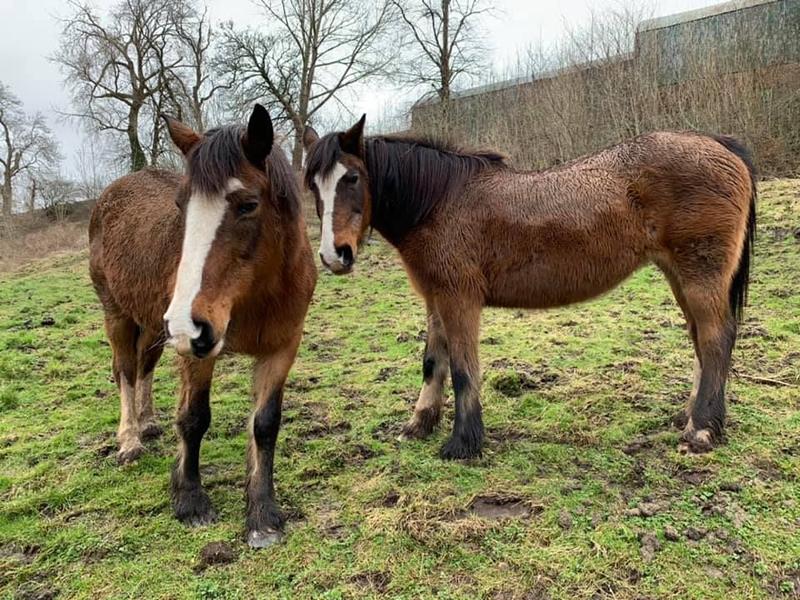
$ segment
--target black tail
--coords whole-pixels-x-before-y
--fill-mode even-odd
[[[747,227],[742,251],[737,269],[733,277],[729,298],[731,310],[737,321],[741,321],[744,307],[747,301],[751,255],[754,249],[754,245],[756,229],[756,207],[757,191],[756,186],[757,174],[751,153],[742,143],[733,137],[725,136],[713,136],[715,140],[731,152],[739,157],[746,165],[750,175],[751,185],[751,191]]]

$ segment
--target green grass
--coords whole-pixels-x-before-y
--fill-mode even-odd
[[[176,439],[171,429],[134,465],[118,468],[114,455],[118,406],[100,308],[88,282],[86,253],[42,260],[0,279],[0,598],[232,598],[654,598],[797,598],[800,592],[800,244],[795,236],[800,210],[799,182],[779,181],[762,185],[759,234],[749,309],[735,353],[726,444],[707,456],[687,457],[676,452],[678,433],[667,422],[688,394],[693,357],[679,311],[661,275],[645,268],[614,292],[592,303],[546,312],[486,310],[482,329],[483,399],[488,438],[484,458],[467,464],[440,461],[436,455],[453,419],[450,397],[443,426],[429,441],[397,442],[399,427],[410,414],[419,387],[424,313],[392,251],[380,242],[366,246],[354,275],[340,279],[323,273],[306,323],[306,336],[290,379],[276,465],[278,499],[290,516],[285,542],[265,551],[250,551],[243,542],[245,422],[249,409],[249,362],[230,358],[219,363],[212,399],[213,421],[202,448],[202,474],[220,518],[213,526],[189,530],[171,518],[167,486]],[[169,352],[155,375],[156,404],[163,424],[171,419],[177,385]],[[469,509],[476,496],[505,499],[523,514],[507,519],[483,518]],[[237,556],[232,563],[197,569],[201,549],[212,540],[228,542]],[[656,502],[656,515],[636,517],[634,508],[644,502]],[[688,527],[707,533],[695,542],[684,535]],[[644,547],[653,544],[644,534],[654,534],[659,546],[650,556]],[[664,538],[667,525],[677,529],[679,541]]]

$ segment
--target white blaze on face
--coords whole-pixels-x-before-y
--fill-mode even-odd
[[[164,316],[171,342],[175,346],[188,346],[189,341],[200,336],[201,332],[192,319],[192,308],[194,300],[201,290],[203,272],[206,260],[227,207],[225,195],[245,187],[238,179],[233,178],[229,181],[225,191],[215,196],[211,196],[197,192],[192,193],[186,205],[185,225],[182,252],[171,302]]]
[[[336,195],[336,188],[341,178],[346,174],[347,170],[343,164],[337,163],[327,176],[323,177],[318,173],[315,177],[315,181],[323,208],[321,220],[322,226],[321,239],[319,253],[326,263],[330,266],[341,262],[335,248],[333,226],[334,203]]]

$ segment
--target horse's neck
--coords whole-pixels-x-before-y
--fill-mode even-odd
[[[390,160],[380,167],[385,171],[372,179],[375,183],[371,185],[371,212],[370,225],[393,245],[397,246],[408,232],[425,222],[442,197],[424,198],[412,191],[418,190],[419,182],[415,178],[419,174],[412,174],[409,169],[400,164],[400,156],[392,154]],[[397,177],[387,177],[385,173],[394,173]]]

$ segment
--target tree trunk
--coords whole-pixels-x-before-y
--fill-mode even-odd
[[[450,0],[442,0],[442,36],[441,45],[442,51],[440,69],[441,83],[440,94],[441,120],[441,134],[444,139],[449,139],[451,131],[450,91],[451,73],[451,58],[449,33],[449,18]]]
[[[139,112],[141,107],[137,105],[130,107],[127,133],[130,147],[131,157],[131,173],[140,170],[147,166],[147,161],[146,156],[139,140],[138,127]]]
[[[303,138],[304,126],[301,121],[293,120],[294,138],[292,153],[292,167],[295,172],[302,170],[303,165],[302,163],[304,146],[303,145]]]
[[[12,212],[12,204],[13,194],[11,178],[9,176],[8,171],[5,174],[2,190],[2,211],[4,216],[10,216]]]
[[[28,212],[33,213],[35,209],[35,205],[37,184],[35,179],[31,179],[30,193],[28,200]]]

